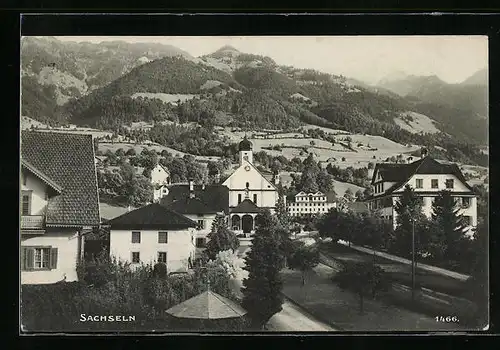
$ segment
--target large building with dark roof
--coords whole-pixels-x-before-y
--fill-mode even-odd
[[[166,263],[168,272],[186,272],[195,258],[195,234],[197,223],[183,215],[158,203],[153,203],[126,213],[106,222],[110,231],[110,255],[120,261],[131,263],[133,268],[145,264]]]
[[[432,203],[440,191],[445,190],[449,191],[455,199],[461,215],[462,215],[470,233],[477,224],[477,198],[471,187],[467,182],[459,168],[456,164],[447,164],[441,163],[431,157],[424,154],[422,158],[409,164],[377,164],[374,170],[371,183],[373,194],[366,201],[371,211],[379,211],[383,219],[392,221],[396,226],[396,215],[395,206],[406,185],[410,185],[421,199],[423,213],[430,218],[432,212]]]
[[[71,281],[77,280],[76,263],[81,259],[83,250],[83,235],[100,224],[99,202],[94,149],[91,135],[32,131],[21,131],[21,191],[20,198],[21,274],[21,284],[55,283],[62,280]]]
[[[195,244],[197,249],[197,255],[202,252],[207,242],[207,236],[211,229],[217,215],[225,216],[228,211],[228,191],[227,187],[218,185],[204,186],[196,186],[192,180],[187,186],[181,185],[175,185],[170,188],[168,195],[161,200],[161,204],[187,217],[197,223],[197,227]]]

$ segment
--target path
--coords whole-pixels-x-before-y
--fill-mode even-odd
[[[285,299],[282,305],[282,311],[274,315],[268,322],[266,326],[269,331],[304,332],[332,332],[337,330],[322,322],[316,319],[301,307],[292,303],[285,298]],[[240,297],[242,296],[241,289],[243,280],[248,276],[248,272],[244,270],[240,270],[237,278],[232,280],[232,287],[235,293]],[[242,246],[243,249],[240,248],[238,254],[240,257],[237,262],[240,268],[244,266],[244,261],[241,257],[248,251],[249,247],[245,249]]]
[[[423,264],[419,262],[417,265],[417,268],[428,271],[433,272],[450,277],[463,281],[467,280],[470,276],[441,268],[429,265]],[[409,265],[411,265],[411,260],[410,260],[379,251],[375,251],[372,249],[358,246],[351,244],[350,247],[351,248],[358,251],[376,255],[386,259],[398,262]],[[348,242],[342,241],[337,242],[343,245],[348,246]]]

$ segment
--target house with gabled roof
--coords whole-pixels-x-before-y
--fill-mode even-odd
[[[91,135],[32,131],[25,130],[21,132],[20,203],[20,267],[22,284],[49,284],[64,280],[69,281],[77,281],[76,264],[82,259],[85,233],[90,232],[100,224],[99,202],[94,149]]]
[[[197,226],[196,222],[177,212],[158,203],[153,203],[124,214],[106,222],[110,231],[110,255],[120,261],[131,263],[133,268],[143,264],[154,264],[158,262],[166,263],[168,272],[186,272],[194,261],[195,253],[195,235]]]
[[[221,203],[216,201],[215,191],[216,187],[211,186],[209,190],[207,187],[202,187],[199,191],[195,191],[194,181],[189,181],[189,191],[188,195],[184,195],[174,198],[168,196],[162,199],[161,204],[183,215],[197,223],[197,228],[195,236],[195,244],[198,252],[205,248],[208,233],[210,232],[217,215],[225,216],[225,207],[227,207],[227,203]],[[227,202],[227,192],[226,194],[226,202]],[[211,198],[210,194],[214,195]]]
[[[167,187],[171,182],[170,172],[167,167],[163,166],[162,164],[158,163],[151,171],[150,176],[151,182],[154,187],[153,198],[154,202],[158,202],[162,197],[168,193]]]
[[[457,206],[460,210],[459,214],[463,216],[465,222],[468,227],[467,233],[472,235],[472,230],[477,224],[477,197],[457,165],[441,163],[429,156],[424,152],[421,159],[408,164],[391,164],[383,163],[375,165],[371,183],[373,194],[366,201],[371,211],[379,211],[383,219],[391,221],[395,228],[397,214],[395,210],[396,203],[403,192],[406,185],[410,185],[421,199],[423,213],[430,218],[432,212],[432,204],[440,191],[448,190],[455,199]]]

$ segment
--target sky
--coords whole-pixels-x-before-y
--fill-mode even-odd
[[[149,42],[173,45],[197,57],[211,53],[225,45],[230,45],[242,52],[269,56],[280,65],[288,65],[300,68],[310,68],[329,73],[354,78],[373,84],[388,76],[403,73],[409,75],[436,75],[447,83],[459,83],[478,71],[488,66],[488,36],[322,36],[242,37],[150,37],[122,37],[56,37],[60,40],[98,42],[120,40],[131,42]]]

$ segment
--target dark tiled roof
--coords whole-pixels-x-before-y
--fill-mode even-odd
[[[129,212],[108,221],[106,224],[111,226],[111,229],[153,229],[176,230],[180,230],[192,227],[197,227],[196,223],[183,215],[157,203],[153,203]]]
[[[184,214],[216,214],[218,211],[210,207],[198,198],[185,197],[181,199],[173,201],[172,203],[167,204],[167,207],[179,213]]]
[[[234,302],[218,294],[208,290],[198,295],[170,308],[166,312],[171,315],[178,318],[201,319],[217,319],[238,318],[244,316],[247,312],[240,306]]]
[[[49,198],[46,215],[46,224],[53,226],[91,226],[98,225],[100,221],[98,192],[93,143],[91,135],[32,131],[24,130],[21,135],[21,160],[27,162],[25,168],[29,170],[30,166],[48,178],[53,183],[61,188],[61,193]]]
[[[194,189],[195,197],[198,198],[209,207],[215,211],[218,212],[224,211],[225,213],[229,213],[229,190],[227,186],[217,184],[215,185],[208,185],[203,189],[202,185],[194,185]],[[167,206],[174,201],[189,197],[189,184],[179,184],[177,185],[172,185],[168,186],[169,191],[168,195],[162,198],[161,203]]]
[[[231,209],[231,213],[259,213],[263,210],[257,206],[254,202],[249,199],[245,199],[235,207]]]
[[[382,177],[383,181],[397,182],[382,194],[384,195],[388,195],[402,186],[415,174],[450,174],[455,175],[471,192],[473,189],[467,182],[459,168],[456,164],[443,164],[428,156],[409,164],[392,164],[378,163],[375,167],[372,179],[373,184],[375,181],[375,176],[378,170]]]

